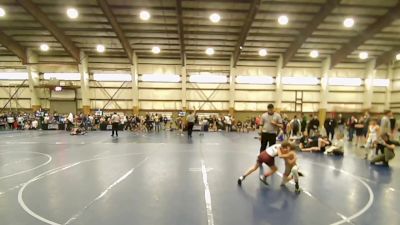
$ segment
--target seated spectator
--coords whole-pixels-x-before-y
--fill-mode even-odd
[[[243,129],[243,125],[241,121],[239,119],[238,122],[236,124],[237,128],[237,132],[243,132],[244,130]]]
[[[337,155],[342,156],[344,153],[344,134],[342,133],[340,133],[336,135],[336,139],[333,141],[332,145],[327,148],[325,154]]]
[[[32,122],[31,129],[33,130],[37,130],[38,126],[38,122],[35,118]]]
[[[308,134],[305,130],[303,133],[303,135],[300,139],[299,141],[299,145],[300,149],[306,148],[308,145]]]
[[[331,144],[331,142],[329,141],[327,136],[322,137],[314,136],[309,139],[309,143],[307,147],[302,149],[301,150],[301,151],[310,152],[325,152],[325,147]]]
[[[77,127],[79,128],[72,128],[71,133],[70,131],[70,135],[82,135],[86,134],[86,132],[84,128],[83,128]]]
[[[376,149],[382,151],[383,149],[383,153],[376,155],[378,156],[373,157],[370,163],[373,165],[378,162],[382,162],[384,166],[389,166],[389,161],[393,159],[395,156],[394,150],[395,150],[396,145],[399,145],[399,143],[391,140],[389,134],[385,133],[380,136],[380,137],[377,141],[377,145]]]

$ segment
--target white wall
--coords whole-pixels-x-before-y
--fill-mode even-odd
[[[189,74],[197,72],[217,72],[229,74],[230,68],[229,60],[218,60],[188,60],[186,68],[187,72],[187,89],[186,96],[188,109],[199,108],[208,111],[228,111],[230,98],[235,100],[234,110],[238,111],[264,111],[269,103],[275,103],[275,85],[255,85],[235,84],[234,96],[230,96],[229,84],[193,84],[189,82]],[[183,106],[181,101],[182,95],[182,83],[151,83],[139,81],[139,106],[141,110],[181,110]],[[132,85],[130,81],[122,85],[122,82],[100,82],[90,81],[90,87],[91,109],[104,108],[110,110],[114,109],[131,111],[133,106]],[[327,111],[341,111],[346,112],[361,111],[364,100],[364,86],[356,87],[337,87],[329,86],[328,103]],[[282,106],[282,111],[295,111],[295,93],[303,92],[303,112],[315,112],[319,110],[320,95],[320,85],[313,86],[283,85]],[[165,60],[139,59],[138,74],[177,74],[182,76],[180,61],[175,59]],[[270,61],[253,63],[245,61],[239,64],[235,71],[235,75],[262,76],[270,76],[275,77],[277,72],[276,63]],[[100,58],[89,58],[89,73],[105,71],[131,71],[131,64],[125,59],[111,58],[107,60]],[[321,63],[306,63],[298,62],[289,64],[282,71],[282,76],[311,77],[322,77]],[[358,77],[364,79],[366,75],[365,64],[342,64],[330,71],[330,77]],[[29,88],[26,80],[25,85],[19,90],[16,96],[11,102],[11,108],[31,109]],[[396,111],[400,111],[400,67],[398,66],[394,73],[391,107]],[[0,81],[0,108],[4,105],[16,87],[22,81]],[[386,88],[374,88],[374,94],[372,100],[372,111],[383,111],[386,95]],[[20,63],[13,57],[0,57],[0,65],[3,65],[2,71],[25,70],[25,66]],[[51,66],[43,66],[39,68],[40,72],[77,72],[77,66],[66,65],[57,67]],[[38,88],[43,108],[49,108],[50,88]],[[77,108],[81,108],[81,102],[80,81],[71,83],[76,90]],[[376,71],[376,78],[387,78],[387,69],[380,69]],[[116,93],[111,102],[109,98]],[[46,85],[45,80],[41,84]]]

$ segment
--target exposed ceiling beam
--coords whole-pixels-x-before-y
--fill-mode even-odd
[[[185,46],[184,37],[183,23],[182,8],[182,0],[176,0],[177,21],[178,26],[178,30],[180,46],[180,53],[182,66],[185,66],[186,64]]]
[[[30,0],[17,0],[18,3],[29,13],[40,23],[48,30],[52,33],[54,37],[58,40],[70,55],[78,62],[80,62],[80,49],[64,34],[62,30],[57,27],[47,16],[41,9]]]
[[[400,1],[394,7],[390,8],[388,12],[383,16],[378,18],[378,20],[357,36],[354,37],[346,44],[340,49],[332,56],[331,67],[332,68],[339,63],[360,46],[366,41],[372,38],[376,34],[382,31],[382,29],[390,25],[397,19],[400,17]]]
[[[2,45],[10,51],[20,58],[23,64],[24,64],[27,62],[27,58],[26,49],[17,42],[0,30],[0,44]]]
[[[398,46],[391,50],[386,52],[379,56],[376,60],[375,68],[377,68],[382,65],[385,64],[387,64],[394,60],[395,60],[396,55],[400,53],[400,47]]]
[[[253,0],[252,2],[245,21],[243,26],[238,40],[236,44],[233,56],[233,67],[236,67],[241,51],[240,47],[243,47],[252,24],[258,11],[260,7],[261,1],[259,0]]]
[[[287,63],[290,62],[293,57],[306,41],[318,27],[333,10],[340,4],[340,0],[328,0],[325,4],[321,6],[320,10],[313,18],[310,22],[300,33],[301,35],[295,39],[285,53],[283,57],[283,66],[286,66]]]
[[[115,16],[109,6],[107,2],[107,0],[97,0],[98,3],[100,7],[110,23],[119,40],[131,63],[133,62],[133,51],[130,45],[128,40],[125,35],[117,21],[116,17]]]

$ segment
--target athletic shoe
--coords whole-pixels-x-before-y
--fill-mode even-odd
[[[260,175],[259,179],[261,179],[259,180],[265,184],[265,185],[269,185],[266,180],[266,177],[264,175]]]
[[[300,193],[300,188],[298,182],[296,182],[295,185],[295,191],[296,193]]]
[[[242,183],[242,182],[244,179],[244,177],[243,176],[239,177],[239,178],[237,182],[240,187]]]

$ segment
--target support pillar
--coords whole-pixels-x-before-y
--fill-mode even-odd
[[[27,65],[28,76],[29,88],[31,100],[31,107],[33,112],[38,111],[41,107],[41,102],[40,97],[38,91],[35,87],[40,85],[40,81],[38,67],[37,65]],[[27,50],[28,63],[37,63],[38,61],[38,57],[36,53],[35,53],[30,49]]]
[[[327,106],[327,98],[329,93],[328,84],[329,77],[331,65],[331,59],[329,55],[322,63],[322,74],[321,79],[320,96],[320,100],[318,116],[320,123],[320,127],[323,127],[324,122],[326,118]]]
[[[366,68],[366,72],[365,87],[363,99],[364,100],[363,109],[363,110],[370,111],[372,107],[373,87],[372,83],[374,78],[375,78],[376,71],[375,67],[376,61],[377,60],[373,59],[367,63]]]
[[[88,57],[82,50],[80,53],[80,57],[81,57],[79,65],[78,64],[79,71],[81,78],[81,92],[82,102],[81,102],[83,114],[88,115],[91,113],[90,89],[90,85],[89,81],[90,81],[89,77],[88,62]]]
[[[181,99],[182,111],[185,112],[186,112],[187,108],[187,76],[186,65],[182,65],[181,70]]]
[[[278,112],[280,112],[282,108],[282,79],[283,61],[283,57],[284,56],[280,55],[277,62],[277,66],[276,70],[277,72],[275,80],[276,85],[275,96],[275,110]]]
[[[131,68],[132,82],[132,93],[133,109],[133,114],[138,115],[139,113],[139,100],[138,95],[139,97],[138,82],[138,61],[137,56],[135,52],[133,52],[133,56]]]
[[[393,84],[393,80],[394,72],[393,65],[391,62],[389,65],[388,63],[387,76],[388,81],[389,79],[389,84],[387,88],[386,89],[386,93],[385,104],[384,109],[386,110],[390,110],[390,105],[392,97],[391,94],[392,94]]]
[[[235,86],[236,68],[232,65],[234,65],[234,60],[232,55],[231,60],[230,66],[229,83],[229,114],[232,116],[234,116],[235,110],[234,111],[235,101]]]

